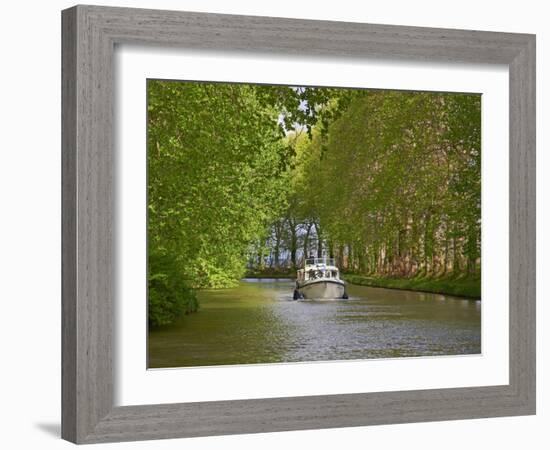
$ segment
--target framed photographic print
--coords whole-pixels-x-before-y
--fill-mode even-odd
[[[532,35],[86,6],[63,10],[63,438],[79,443],[216,435],[529,414],[535,413],[535,42]]]

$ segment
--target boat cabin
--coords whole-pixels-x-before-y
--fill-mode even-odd
[[[339,279],[339,271],[335,264],[334,258],[328,258],[324,257],[322,258],[307,258],[305,262],[304,269],[297,270],[297,281],[300,282],[318,279]]]

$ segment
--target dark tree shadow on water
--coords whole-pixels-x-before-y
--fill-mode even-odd
[[[60,438],[61,436],[61,424],[59,423],[38,423],[34,425],[39,429],[49,435],[56,438]]]

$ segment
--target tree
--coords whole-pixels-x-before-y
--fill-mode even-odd
[[[221,287],[233,285],[244,273],[250,243],[265,234],[266,227],[279,213],[286,204],[285,196],[279,195],[284,189],[284,176],[289,148],[283,141],[278,119],[278,112],[273,106],[261,101],[254,86],[234,84],[190,83],[148,80],[148,237],[149,259],[149,298],[168,299],[167,292],[183,301],[158,301],[156,308],[150,308],[151,323],[170,321],[186,308],[181,306],[171,313],[173,305],[193,304],[191,290],[168,284],[161,289],[158,281],[170,275],[183,279],[188,288]],[[154,262],[163,261],[161,265]]]
[[[372,275],[402,277],[422,275],[432,277],[452,272],[458,275],[476,273],[480,263],[480,226],[481,108],[480,95],[189,82],[150,80],[148,84],[148,193],[149,313],[151,324],[162,324],[197,308],[195,289],[233,286],[243,275],[248,265],[263,271],[268,260],[273,270],[295,269],[310,252],[336,257],[342,269]]]

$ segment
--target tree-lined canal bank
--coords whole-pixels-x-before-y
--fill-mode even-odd
[[[480,275],[468,276],[452,276],[427,278],[423,277],[398,278],[392,277],[384,277],[366,276],[355,274],[342,274],[342,278],[348,283],[364,286],[375,287],[433,293],[467,298],[477,300],[481,299],[481,282]],[[251,271],[246,274],[246,278],[261,279],[282,279],[286,278],[295,279],[295,272],[285,271],[257,272]]]
[[[150,326],[168,325],[183,315],[196,311],[201,289],[234,288],[246,272],[292,271],[293,277],[308,258],[333,258],[339,271],[362,275],[356,281],[363,284],[475,296],[480,287],[481,255],[481,96],[477,94],[181,81],[147,80],[147,173],[148,317]],[[477,278],[477,287],[465,284],[463,280]]]
[[[481,286],[480,277],[469,277],[465,276],[453,277],[429,278],[418,277],[412,278],[391,278],[373,277],[349,274],[342,277],[349,283],[364,286],[403,290],[407,290],[419,292],[426,292],[467,298],[475,300],[480,300],[481,296]]]
[[[350,300],[317,302],[313,301],[292,302],[293,279],[246,279],[233,288],[199,291],[200,311],[196,314],[182,317],[168,325],[150,329],[148,344],[150,368],[156,368],[289,362],[342,360],[447,355],[480,354],[481,349],[481,303],[445,295],[349,285]]]

